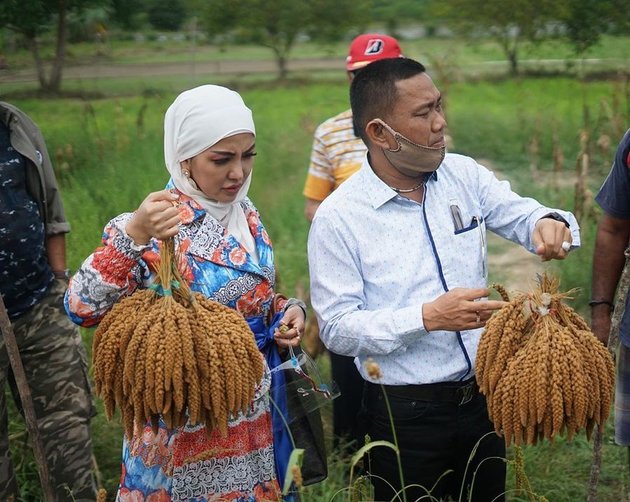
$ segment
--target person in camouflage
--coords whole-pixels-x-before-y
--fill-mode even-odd
[[[0,102],[0,261],[0,291],[13,328],[33,399],[38,427],[42,439],[56,501],[87,501],[96,499],[96,489],[92,468],[92,449],[89,426],[94,410],[87,370],[87,357],[78,328],[66,316],[62,300],[68,283],[65,256],[65,234],[69,231],[51,162],[40,130],[26,114],[8,103]],[[0,500],[19,500],[19,491],[9,451],[7,404],[4,388],[8,381],[17,407],[21,408],[3,337],[0,341],[0,462]]]

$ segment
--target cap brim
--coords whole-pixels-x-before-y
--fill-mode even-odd
[[[355,62],[349,65],[347,65],[347,70],[350,71],[356,70],[364,67],[373,61],[358,61],[360,62]]]

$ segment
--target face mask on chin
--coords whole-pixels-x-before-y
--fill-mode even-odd
[[[436,171],[444,159],[446,148],[445,146],[434,148],[420,145],[413,142],[393,129],[379,118],[374,120],[381,125],[391,133],[398,144],[398,148],[395,150],[384,148],[383,153],[390,163],[399,171],[404,174],[413,173],[430,173]]]

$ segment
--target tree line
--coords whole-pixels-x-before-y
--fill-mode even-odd
[[[402,26],[412,23],[423,25],[430,34],[438,27],[447,27],[455,33],[472,39],[492,37],[504,52],[512,74],[518,74],[519,50],[524,41],[535,42],[561,37],[569,42],[578,56],[582,55],[606,33],[630,34],[630,17],[626,16],[627,0],[392,0],[385,2],[374,0],[3,0],[0,4],[0,28],[16,33],[32,53],[41,90],[53,94],[60,91],[69,33],[69,19],[80,19],[87,12],[97,13],[101,26],[115,26],[122,30],[133,31],[151,27],[156,30],[175,31],[191,20],[203,30],[209,43],[255,43],[269,48],[274,54],[280,79],[285,77],[291,51],[300,36],[319,42],[336,41],[365,30],[372,24],[384,25],[389,33],[395,35]],[[52,38],[54,42],[54,56],[48,70],[41,56],[41,42]]]

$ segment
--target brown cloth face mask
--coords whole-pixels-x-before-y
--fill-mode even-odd
[[[445,156],[446,146],[435,148],[420,145],[413,142],[393,129],[379,118],[374,120],[380,124],[391,133],[398,144],[398,148],[394,150],[383,148],[384,155],[395,168],[405,174],[405,172],[428,173],[436,171],[441,164]]]

